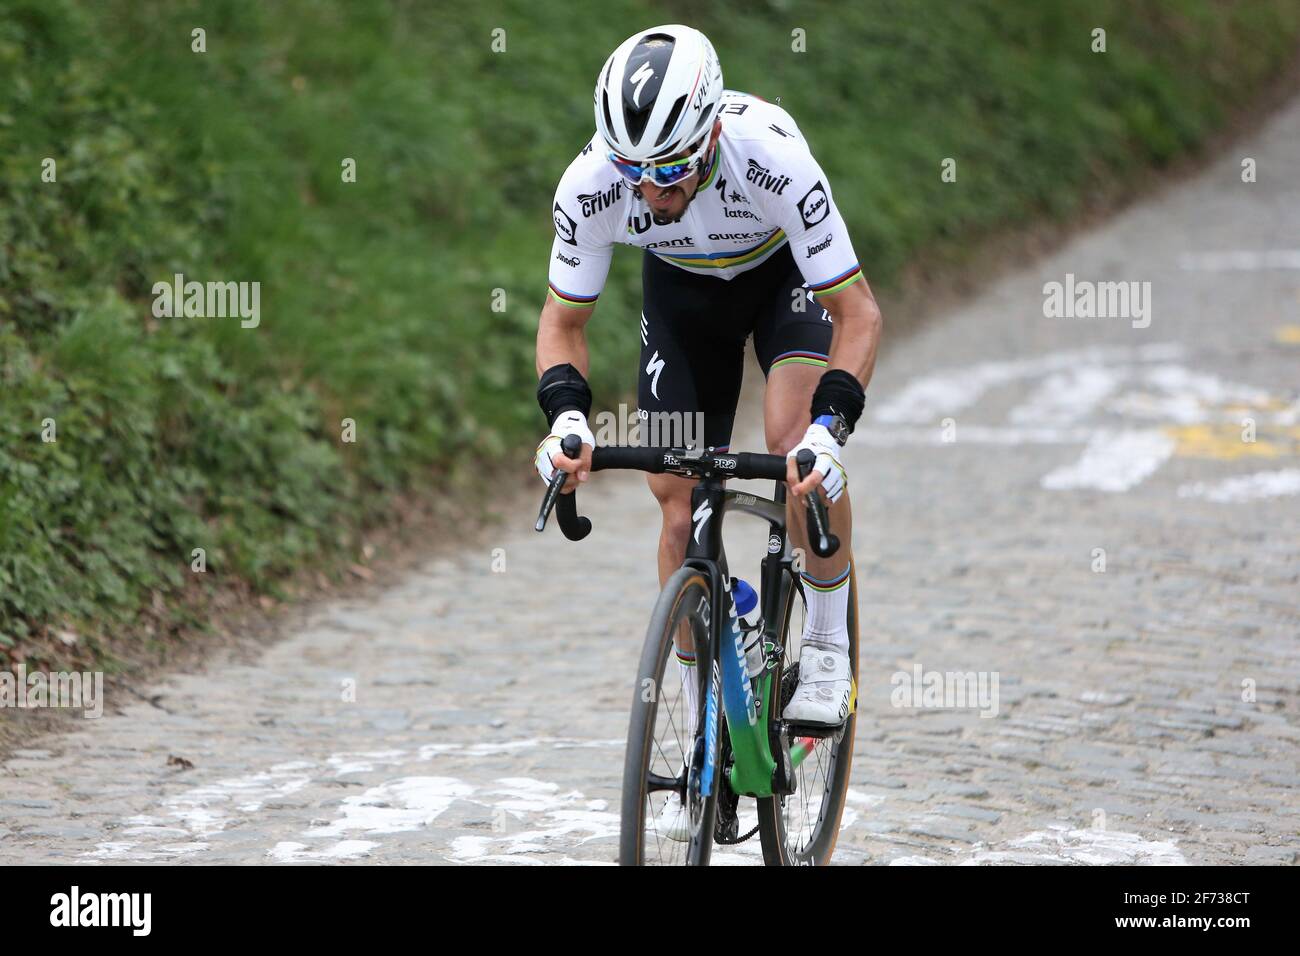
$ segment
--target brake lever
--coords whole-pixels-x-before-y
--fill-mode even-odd
[[[542,532],[555,505],[561,490],[568,476],[566,472],[557,469],[550,482],[544,495],[535,526],[536,532]]]
[[[552,509],[556,509],[560,528],[567,539],[575,541],[584,539],[591,531],[591,520],[577,514],[576,505],[576,492],[566,495],[560,493],[569,475],[558,468],[548,485],[535,526],[536,531],[543,532]],[[561,448],[565,456],[572,459],[580,458],[581,451],[581,437],[571,433],[563,439]]]
[[[837,536],[830,533],[826,507],[815,487],[808,496],[808,526],[810,546],[817,556],[823,558],[830,557],[838,550],[840,542]],[[796,465],[800,479],[806,478],[813,469],[816,459],[815,453],[806,448],[799,451],[796,457]]]

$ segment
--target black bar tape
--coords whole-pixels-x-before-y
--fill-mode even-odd
[[[592,403],[592,393],[583,375],[572,365],[566,363],[548,368],[540,378],[537,389],[537,400],[546,417],[548,425],[552,425],[557,417],[565,411],[578,410],[585,416],[589,416]]]
[[[811,412],[813,420],[822,415],[840,415],[846,422],[851,432],[854,428],[863,411],[865,404],[865,391],[856,376],[842,369],[830,369],[823,374],[812,397]]]

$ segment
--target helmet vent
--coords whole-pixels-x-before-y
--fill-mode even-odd
[[[601,97],[601,103],[603,110],[607,130],[612,130],[614,126],[610,110],[608,92],[603,91]]]
[[[674,129],[679,118],[686,104],[687,97],[683,94],[675,102],[667,118],[660,134],[654,145],[659,146],[664,144],[670,134]]]

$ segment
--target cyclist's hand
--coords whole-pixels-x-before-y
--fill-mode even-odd
[[[576,473],[578,482],[585,482],[590,475],[592,452],[595,440],[584,415],[580,411],[573,410],[562,413],[556,417],[550,432],[538,446],[535,459],[535,465],[543,481],[549,484],[557,468],[572,475]],[[566,458],[561,449],[562,439],[571,434],[577,434],[583,442],[579,459]],[[576,486],[574,481],[567,481],[561,493],[572,493]]]
[[[801,497],[811,492],[820,484],[832,504],[836,502],[846,487],[847,477],[839,458],[841,447],[824,425],[813,423],[808,428],[801,442],[789,452],[787,458],[787,483],[792,494]],[[799,478],[795,457],[803,449],[810,449],[817,457],[813,469],[804,480]]]

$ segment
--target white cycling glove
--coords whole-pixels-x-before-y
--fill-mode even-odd
[[[817,456],[812,470],[821,472],[823,476],[821,486],[832,503],[836,502],[846,486],[847,476],[840,461],[841,447],[824,425],[813,423],[808,428],[799,444],[788,453],[788,458],[794,458],[802,449],[809,449]]]
[[[538,446],[535,461],[536,468],[543,481],[549,484],[556,470],[553,460],[554,456],[563,454],[561,444],[563,439],[572,433],[580,436],[583,444],[595,447],[595,440],[584,414],[576,410],[571,410],[562,413],[556,417],[549,433]]]

